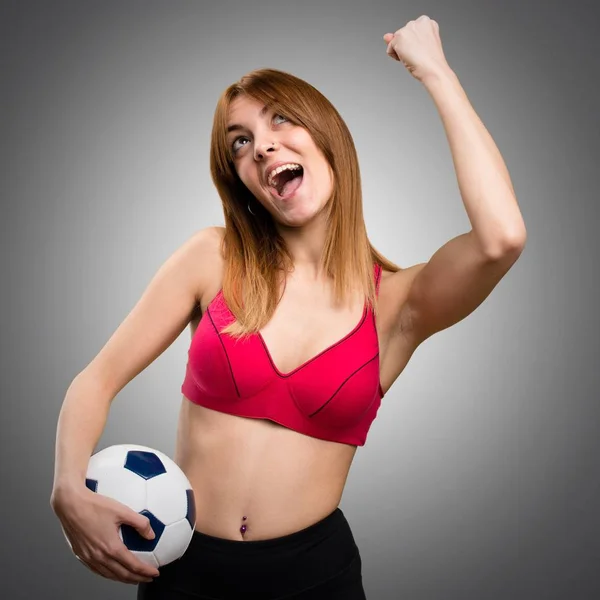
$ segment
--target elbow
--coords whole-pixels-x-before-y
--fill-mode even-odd
[[[504,233],[494,245],[486,249],[486,255],[492,260],[500,260],[509,257],[517,258],[522,252],[526,245],[527,235],[524,225]]]

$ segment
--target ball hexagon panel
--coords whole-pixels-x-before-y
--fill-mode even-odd
[[[121,503],[126,505],[136,512],[139,512],[147,508],[147,498],[146,481],[142,479],[137,475],[130,471],[120,468],[114,468],[106,469],[104,473],[100,470],[94,472],[93,480],[97,481],[96,492],[114,499]]]
[[[188,546],[193,534],[193,530],[190,526],[188,520],[185,518],[166,527],[165,528],[161,537],[153,552],[159,564],[167,564],[181,557],[184,553]],[[181,542],[185,539],[185,545]]]
[[[142,552],[134,551],[133,554],[140,560],[144,563],[156,568],[164,566],[158,562],[153,552]]]
[[[166,525],[169,525],[185,518],[188,511],[188,505],[187,494],[182,492],[189,486],[181,475],[174,471],[172,471],[146,481],[146,488],[147,493],[146,502],[146,508]]]
[[[115,465],[119,464],[124,467],[124,465],[127,453],[130,450],[135,450],[140,448],[132,445],[112,445],[92,455],[90,461],[90,465],[99,467],[102,466]]]

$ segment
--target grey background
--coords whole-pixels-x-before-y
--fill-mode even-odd
[[[2,369],[1,376],[2,526],[0,597],[9,599],[54,598],[134,598],[135,588],[94,576],[71,555],[50,506],[56,422],[64,394],[73,377],[92,359],[139,298],[155,271],[195,230],[223,222],[220,202],[208,175],[209,137],[216,100],[225,87],[249,70],[266,66],[289,71],[309,81],[330,99],[348,123],[358,150],[364,187],[365,218],[372,243],[402,267],[427,260],[445,241],[471,228],[460,197],[447,141],[436,108],[423,86],[387,55],[382,36],[425,14],[438,21],[446,56],[508,164],[528,232],[528,244],[521,258],[488,299],[466,320],[426,341],[384,399],[366,446],[358,450],[341,504],[361,550],[368,599],[590,599],[600,596],[600,529],[598,367],[598,259],[599,63],[598,10],[593,2],[449,2],[131,1],[105,1],[2,2],[0,15],[1,97],[1,193]],[[189,337],[188,329],[166,352],[118,395],[98,449],[117,443],[141,443],[172,455]]]

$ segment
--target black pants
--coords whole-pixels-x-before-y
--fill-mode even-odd
[[[361,558],[349,525],[341,509],[337,509],[322,520],[304,529],[282,537],[264,540],[241,541],[218,538],[195,531],[189,547],[181,558],[159,569],[160,575],[151,583],[138,584],[138,600],[338,600],[367,600],[362,583]]]

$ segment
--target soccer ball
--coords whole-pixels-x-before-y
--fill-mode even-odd
[[[194,532],[196,517],[193,489],[188,479],[178,465],[162,452],[143,446],[126,444],[110,446],[92,455],[89,462],[86,477],[86,486],[92,491],[114,499],[148,518],[156,537],[151,540],[143,537],[130,525],[122,524],[119,529],[120,538],[129,550],[145,563],[157,568],[180,558],[188,547]]]

